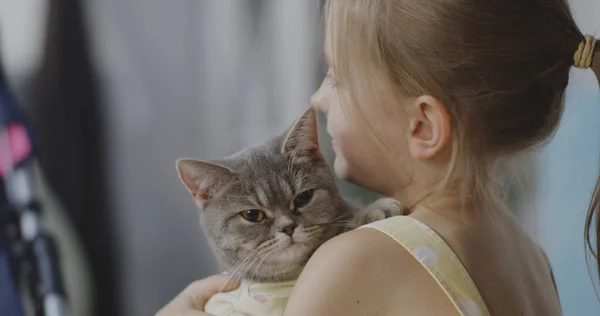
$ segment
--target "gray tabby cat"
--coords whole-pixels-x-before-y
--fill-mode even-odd
[[[311,108],[306,111],[287,132],[259,146],[247,149],[218,161],[208,162],[191,159],[181,159],[177,161],[177,167],[181,180],[192,194],[200,210],[200,222],[211,246],[220,261],[229,272],[237,277],[259,282],[276,282],[296,279],[309,258],[318,247],[336,235],[370,222],[401,214],[403,209],[394,199],[384,198],[360,210],[346,202],[339,194],[334,182],[334,176],[319,150],[316,111]]]

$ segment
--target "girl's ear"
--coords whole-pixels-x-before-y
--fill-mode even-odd
[[[435,97],[429,96],[420,96],[409,105],[409,126],[408,141],[410,154],[416,159],[421,160],[431,159],[444,150],[449,142],[451,137],[452,129],[452,123],[450,114],[445,105]]]

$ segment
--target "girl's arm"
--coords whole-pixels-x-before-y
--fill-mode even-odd
[[[159,311],[154,316],[174,316],[178,315],[197,316],[211,316],[207,313],[203,312],[204,306],[210,297],[217,293],[225,283],[226,286],[223,290],[228,291],[236,288],[240,285],[236,280],[226,283],[226,281],[231,281],[226,275],[215,275],[201,280],[197,280],[192,283]]]

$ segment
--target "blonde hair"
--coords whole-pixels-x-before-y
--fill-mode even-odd
[[[586,39],[575,23],[566,0],[504,0],[500,1],[436,0],[328,0],[326,4],[327,25],[333,65],[341,86],[350,94],[351,103],[356,104],[365,97],[366,91],[379,91],[375,87],[384,82],[406,96],[433,95],[444,103],[451,115],[453,127],[453,156],[446,179],[440,185],[440,191],[453,187],[458,188],[465,204],[488,208],[498,199],[498,185],[493,171],[499,157],[510,156],[542,143],[551,137],[559,124],[563,111],[565,91],[576,51],[589,50],[590,45],[580,46]],[[600,179],[590,206],[586,237],[594,215],[600,207]],[[590,64],[600,81],[600,54],[596,54]],[[591,49],[598,51],[600,44]],[[578,65],[584,62],[575,60]]]

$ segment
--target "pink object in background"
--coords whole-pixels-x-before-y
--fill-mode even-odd
[[[7,171],[30,155],[32,148],[26,130],[23,125],[16,123],[10,123],[5,130],[0,131],[0,176],[4,176]],[[10,161],[8,158],[6,153],[2,152],[6,148],[10,148]],[[7,140],[9,144],[6,144]]]

